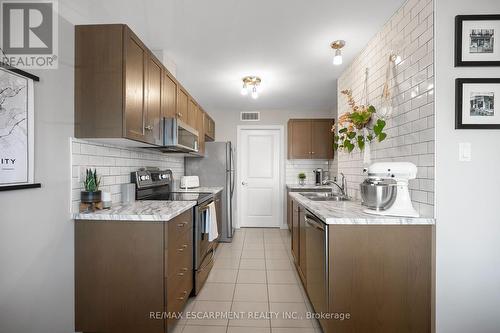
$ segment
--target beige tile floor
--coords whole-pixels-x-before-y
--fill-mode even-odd
[[[293,264],[290,249],[290,234],[288,230],[272,229],[250,228],[237,230],[233,242],[229,244],[220,244],[217,251],[215,264],[204,287],[198,296],[190,299],[186,307],[185,312],[196,313],[216,312],[221,313],[244,313],[238,318],[185,318],[179,321],[173,332],[177,333],[322,333],[317,321],[304,318],[310,306]],[[248,313],[261,314],[259,313],[278,313],[277,317],[265,318],[249,318]],[[296,313],[295,319],[284,318],[283,313]]]

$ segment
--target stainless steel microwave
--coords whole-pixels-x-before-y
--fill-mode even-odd
[[[163,118],[163,147],[160,149],[165,152],[174,152],[185,153],[198,152],[199,146],[199,135],[198,131],[176,118]]]

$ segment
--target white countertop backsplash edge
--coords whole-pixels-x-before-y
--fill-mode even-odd
[[[196,205],[196,201],[152,201],[145,200],[127,204],[113,204],[111,208],[88,213],[72,213],[72,219],[77,220],[114,221],[146,221],[153,222],[168,221],[185,212]]]

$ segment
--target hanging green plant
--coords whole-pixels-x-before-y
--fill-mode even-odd
[[[356,146],[362,151],[365,147],[367,142],[371,142],[376,139],[380,142],[384,141],[388,135],[384,131],[386,123],[381,117],[376,119],[376,108],[372,105],[357,105],[353,98],[351,90],[343,90],[341,93],[347,96],[349,106],[351,107],[351,111],[345,113],[340,116],[338,121],[339,127],[338,133],[334,135],[334,150],[343,150],[351,153]],[[335,131],[334,127],[331,131]]]

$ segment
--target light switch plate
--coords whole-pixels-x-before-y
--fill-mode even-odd
[[[467,143],[459,143],[459,161],[464,162],[470,162],[472,158],[471,153],[472,155],[471,148],[471,143],[465,142]]]

